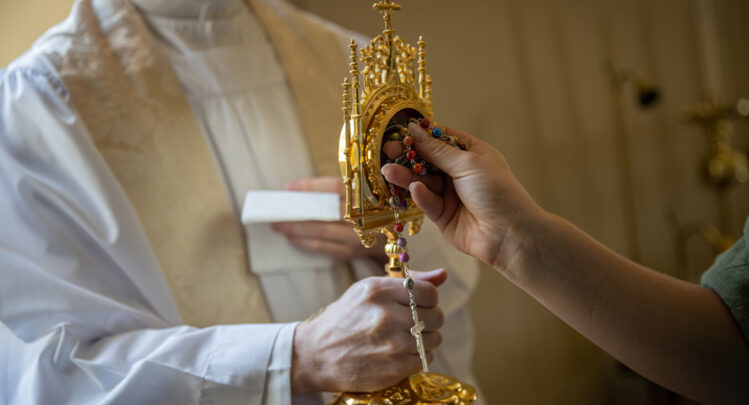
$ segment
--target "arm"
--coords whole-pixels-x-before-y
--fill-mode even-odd
[[[741,403],[749,398],[746,381],[749,376],[749,351],[736,323],[718,296],[709,289],[671,277],[632,262],[606,248],[563,219],[546,214],[535,225],[515,261],[504,274],[567,323],[612,355],[637,372],[659,384],[704,403]]]
[[[514,176],[500,153],[489,145],[467,134],[450,129],[468,144],[468,151],[453,149],[427,135],[420,127],[412,125],[410,130],[416,141],[417,153],[437,165],[447,174],[438,186],[429,179],[430,189],[404,168],[387,165],[383,170],[388,180],[409,188],[416,202],[441,230],[444,237],[460,249],[487,263],[538,300],[563,320],[624,363],[653,381],[697,400],[712,403],[732,403],[749,398],[746,382],[749,377],[749,350],[735,322],[717,296],[708,289],[678,280],[631,262],[606,248],[569,223],[544,211],[536,205]]]

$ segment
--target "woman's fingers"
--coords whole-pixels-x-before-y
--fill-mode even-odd
[[[408,188],[409,185],[414,182],[422,182],[431,190],[437,193],[443,193],[446,180],[444,174],[429,174],[425,176],[418,175],[408,168],[398,164],[391,163],[383,166],[381,171],[386,180],[402,188]]]
[[[414,201],[429,219],[437,223],[443,212],[445,204],[443,197],[433,191],[429,190],[427,186],[420,182],[413,182],[408,186],[411,196]]]
[[[419,155],[427,161],[438,167],[444,172],[453,177],[455,173],[459,171],[461,158],[466,152],[459,149],[429,135],[425,130],[415,123],[409,124],[409,132],[413,137],[415,141],[414,148]]]

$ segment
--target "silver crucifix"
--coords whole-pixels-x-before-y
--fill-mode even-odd
[[[408,290],[411,312],[414,323],[414,327],[411,327],[410,331],[416,342],[417,349],[422,365],[422,369],[424,373],[428,373],[428,365],[425,353],[422,336],[422,332],[424,329],[424,322],[419,320],[416,303],[413,290],[414,290],[414,282],[407,270],[407,266],[404,267],[407,278],[404,282],[404,287]]]

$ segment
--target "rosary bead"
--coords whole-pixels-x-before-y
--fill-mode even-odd
[[[406,136],[404,135],[408,135],[408,128],[404,127],[401,127],[399,131],[401,135]]]
[[[421,176],[426,176],[424,175],[428,174],[428,170],[425,166],[418,174]]]
[[[413,150],[408,150],[405,155],[406,159],[411,160],[415,159],[416,157],[416,152]]]
[[[420,174],[423,168],[423,165],[420,163],[415,163],[412,168],[412,169],[416,174]]]
[[[399,247],[403,248],[407,246],[407,241],[406,239],[401,237],[402,238],[398,238],[397,242],[396,242]]]
[[[400,140],[401,138],[400,133],[398,132],[394,132],[390,134],[390,139],[395,141],[396,140]]]
[[[405,253],[400,254],[400,256],[399,258],[402,263],[404,263],[408,262],[410,258],[408,254],[408,253],[403,252]]]
[[[403,144],[407,146],[409,146],[413,144],[413,138],[410,136],[406,136],[403,140]]]
[[[393,228],[396,233],[399,233],[403,231],[404,227],[402,223],[399,222],[394,224],[394,228]]]
[[[435,127],[432,131],[432,133],[433,137],[437,138],[441,137],[443,133],[441,129],[439,127]]]
[[[430,121],[426,118],[422,118],[420,122],[420,126],[425,129],[429,128],[430,124]]]

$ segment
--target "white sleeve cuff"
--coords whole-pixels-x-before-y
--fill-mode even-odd
[[[291,378],[290,373],[292,360],[293,338],[298,322],[284,324],[278,333],[274,343],[269,361],[265,392],[266,394],[263,405],[291,404]]]
[[[291,351],[296,323],[286,324],[221,325],[208,329],[215,329],[217,336],[203,375],[200,403],[245,404],[250,403],[272,405],[290,403],[290,381]]]

